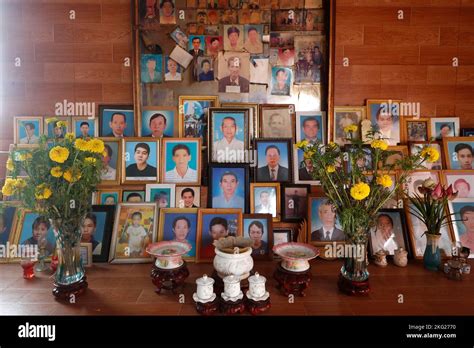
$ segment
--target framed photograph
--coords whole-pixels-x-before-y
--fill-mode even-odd
[[[367,109],[367,117],[375,127],[379,133],[378,135],[386,141],[389,145],[394,146],[400,143],[401,139],[400,132],[400,118],[399,114],[400,106],[400,100],[367,99],[366,103]]]
[[[402,138],[401,138],[403,142],[412,142],[429,141],[431,136],[429,123],[431,119],[427,118],[407,118],[403,117],[402,120]]]
[[[156,239],[157,207],[156,203],[121,203],[117,206],[117,210],[109,258],[109,262],[114,263],[147,263],[152,261],[152,257],[146,253],[147,246],[157,240]]]
[[[291,68],[279,66],[273,66],[272,69],[271,92],[270,93],[271,95],[284,96],[291,96],[291,89],[293,78],[293,72]]]
[[[190,35],[189,38],[188,53],[192,55],[194,59],[195,59],[200,56],[204,55],[205,44],[205,40],[203,35]]]
[[[255,171],[255,182],[292,182],[292,174],[290,168],[292,168],[292,155],[291,151],[292,147],[292,143],[291,139],[268,138],[264,139],[260,138],[261,139],[255,139],[254,145],[257,155],[257,167]]]
[[[209,122],[211,130],[209,136],[209,152],[211,161],[219,163],[240,163],[247,162],[248,158],[249,142],[249,110],[236,108],[228,109],[222,107],[220,108],[209,108]]]
[[[40,141],[40,137],[43,133],[43,117],[29,116],[22,116],[20,117],[14,117],[14,122],[15,126],[14,131],[14,143],[18,145],[37,145]]]
[[[282,220],[289,222],[298,222],[307,217],[307,198],[311,192],[311,185],[284,184],[282,187],[282,197],[281,201],[282,205],[281,210],[282,216]]]
[[[427,229],[424,223],[416,217],[409,213],[410,209],[410,205],[408,202],[405,207],[409,231],[410,239],[410,243],[412,250],[414,258],[419,259],[423,259],[423,255],[425,251],[426,247],[426,237],[424,234]],[[453,236],[448,228],[448,225],[444,225],[441,229],[441,237],[439,241],[439,247],[443,258],[452,256],[451,252],[454,241]]]
[[[407,188],[407,192],[409,196],[414,196],[415,192],[420,195],[418,188],[422,185],[425,180],[431,178],[436,184],[440,182],[439,173],[438,171],[413,171],[409,177],[407,183],[406,182]]]
[[[179,112],[180,120],[179,122],[180,136],[188,138],[201,138],[203,147],[207,147],[207,136],[208,122],[207,117],[209,108],[219,106],[219,101],[217,96],[179,96]]]
[[[324,10],[320,9],[316,9],[318,10],[304,10],[304,18],[303,22],[304,24],[302,30],[309,31],[316,31],[323,32],[325,27],[324,26]]]
[[[145,84],[150,83],[163,83],[163,72],[162,68],[163,62],[162,63],[163,58],[162,54],[142,54],[140,58],[140,82]]]
[[[158,208],[175,208],[175,184],[147,184],[145,191],[145,202],[153,202],[157,204]]]
[[[397,161],[401,161],[404,157],[408,156],[408,147],[405,145],[401,145],[397,146],[389,146],[387,150],[389,151],[393,151],[394,153],[386,158],[386,165],[393,166],[394,171],[401,168],[397,165],[396,166]],[[380,161],[379,166],[383,168],[383,165]]]
[[[187,242],[193,247],[183,258],[188,261],[195,261],[196,253],[197,230],[198,218],[198,209],[193,209],[185,208],[187,209],[173,208],[164,208],[160,210],[158,237],[158,241],[172,241]]]
[[[157,0],[150,0],[146,1],[139,1],[139,15],[140,21],[143,26],[158,25],[159,23],[160,7],[159,9],[160,2]]]
[[[81,228],[82,237],[81,238],[81,243],[87,243],[91,245],[91,252],[90,254],[94,262],[107,262],[110,251],[110,244],[112,236],[115,214],[116,205],[92,205],[92,211],[86,214],[82,223]]]
[[[365,114],[366,108],[364,107],[350,106],[348,107],[334,107],[334,131],[333,136],[334,142],[341,146],[350,143],[350,141],[346,139],[346,133],[344,132],[344,128],[351,125],[355,125],[358,126],[358,131],[353,134],[356,139],[360,138],[359,126],[362,120],[366,118]]]
[[[224,46],[224,51],[242,51],[244,47],[244,25],[233,25],[224,25],[223,28],[224,36],[223,34]]]
[[[473,138],[469,137],[447,137],[445,140],[443,137],[443,145],[444,153],[446,164],[447,169],[454,169],[469,170],[474,169],[473,165],[474,151],[474,142]]]
[[[321,142],[325,144],[327,142],[326,135],[326,130],[325,123],[326,117],[325,112],[317,111],[311,111],[307,112],[296,112],[296,143],[306,139],[309,143],[313,144],[317,141]]]
[[[375,221],[375,225],[370,232],[370,255],[373,256],[380,250],[384,250],[388,255],[393,256],[396,249],[402,248],[408,251],[410,258],[411,256],[410,249],[408,239],[409,239],[407,227],[405,219],[405,211],[402,209],[381,209],[377,214]]]
[[[48,138],[55,139],[63,139],[66,133],[71,132],[71,117],[55,117],[56,120],[52,122],[47,123],[47,118],[44,119],[44,130],[45,134]]]
[[[293,104],[280,104],[276,105],[264,104],[260,105],[259,122],[259,137],[264,138],[290,138],[295,139],[294,132],[295,126],[295,116],[294,118],[295,108]]]
[[[272,248],[273,250],[273,246],[285,243],[292,242],[293,240],[293,236],[294,232],[293,229],[289,228],[278,228],[274,227],[273,230],[273,243]]]
[[[459,117],[446,117],[440,118],[436,117],[432,117],[430,120],[430,128],[431,136],[436,138],[437,140],[441,140],[446,137],[460,137],[460,121]]]
[[[260,214],[271,214],[275,223],[281,220],[281,202],[280,183],[250,183],[250,212]]]
[[[123,147],[122,174],[122,183],[133,183],[154,182],[158,182],[159,178],[160,150],[160,141],[150,139],[145,140],[142,138],[127,138],[122,141]]]
[[[122,202],[131,203],[140,203],[145,202],[145,190],[128,190],[124,189],[123,191],[122,189]]]
[[[372,156],[371,151],[369,145],[363,145],[362,148],[363,156],[362,153],[357,155],[357,159],[355,161],[356,166],[357,164],[358,169],[364,172],[372,171],[374,168],[374,164],[372,161]],[[351,145],[344,145],[344,152],[348,154],[352,154],[354,152],[358,152],[358,148]],[[353,168],[352,163],[347,159],[346,164],[348,172],[352,172]]]
[[[203,57],[198,57],[197,61],[196,70],[197,79],[199,82],[210,81],[214,81],[215,78],[214,73],[214,61],[212,57],[213,56],[201,56]]]
[[[269,214],[243,214],[243,236],[252,240],[252,257],[258,259],[271,259],[271,250],[273,243],[272,229],[273,231],[272,222],[272,216]]]
[[[169,57],[175,61],[181,66],[185,69],[186,69],[193,60],[194,56],[187,51],[183,48],[181,46],[177,45],[172,51]]]
[[[92,266],[93,261],[92,256],[92,243],[84,243],[80,242],[80,248],[81,260],[83,267],[88,267]]]
[[[163,138],[178,136],[178,113],[176,107],[163,107],[144,107],[138,121],[138,127],[140,131],[140,136],[144,137]]]
[[[319,181],[314,179],[312,175],[314,168],[313,163],[311,159],[304,159],[304,152],[300,149],[295,146],[293,148],[293,160],[294,165],[293,168],[293,175],[295,184],[300,184],[319,185],[320,183]]]
[[[168,56],[165,56],[165,66],[164,64],[165,69],[164,80],[167,81],[182,81],[182,69],[180,65],[174,60]]]
[[[259,103],[231,102],[227,102],[220,105],[224,108],[228,108],[247,109],[249,112],[249,139],[257,138],[258,134],[258,130],[259,108]],[[249,147],[252,148],[252,142],[249,142]]]
[[[201,190],[201,186],[176,186],[175,189],[176,193],[175,197],[175,204],[177,208],[197,208],[201,206],[200,202]]]
[[[161,167],[162,169],[162,182],[167,183],[194,184],[200,185],[201,181],[201,153],[201,139],[179,138],[167,138],[162,141],[163,154],[162,155],[164,162]]]
[[[301,26],[303,22],[303,11],[297,10],[292,11],[284,10],[276,10],[271,12],[271,31],[294,31],[298,30]]]
[[[215,255],[213,242],[223,237],[232,236],[242,236],[242,213],[241,209],[198,209],[198,219],[197,242],[196,244],[197,254],[196,262],[212,262]]]
[[[216,36],[206,36],[206,54],[211,57],[215,59],[218,56],[219,52],[223,50],[223,37],[218,35]]]
[[[424,147],[428,145],[430,148],[434,148],[438,151],[440,155],[437,161],[432,163],[425,160],[422,165],[425,168],[429,170],[440,170],[444,168],[443,159],[444,159],[442,147],[440,142],[409,142],[408,145],[410,155],[415,155],[421,152]]]
[[[176,24],[175,4],[175,0],[161,0],[159,5],[160,11],[159,9],[160,19],[160,25],[163,25]]]
[[[133,105],[99,105],[99,135],[102,137],[117,137],[115,138],[131,137],[135,136],[135,121]]]
[[[470,198],[474,198],[474,172],[470,170],[443,170],[441,174],[442,181],[445,186],[453,185],[454,192],[459,192],[455,200],[459,199]]]
[[[324,57],[325,37],[318,35],[295,35],[294,40],[296,62],[295,63],[295,84],[317,84],[321,82],[321,72],[325,67]]]
[[[113,206],[121,202],[122,197],[121,190],[120,188],[113,188],[107,189],[103,188],[105,189],[99,189],[95,194],[96,199],[93,204],[100,205],[111,205]]]
[[[290,48],[278,48],[277,58],[276,65],[280,66],[291,67],[294,65],[295,61],[295,53],[294,49]]]
[[[250,86],[250,54],[242,52],[231,52],[227,51],[224,53],[220,52],[218,56],[218,92],[221,93],[248,93]]]
[[[17,220],[16,207],[11,206],[7,206],[6,207],[4,203],[0,203],[0,245],[6,246],[9,241],[14,237],[16,226]],[[0,263],[8,262],[8,259],[0,259]]]
[[[448,201],[449,209],[450,213],[454,214],[451,218],[452,222],[452,226],[454,233],[455,241],[460,242],[462,246],[470,249],[471,251],[469,258],[474,258],[474,199],[470,198],[459,198],[454,201]]]
[[[122,149],[121,140],[118,138],[101,138],[104,142],[105,151],[107,155],[103,157],[103,169],[101,173],[101,181],[100,185],[119,185],[121,181],[121,164],[123,156],[122,155]]]
[[[187,49],[189,40],[186,34],[182,30],[180,27],[176,27],[170,34],[171,37],[176,43],[177,44],[184,49]]]
[[[474,136],[474,128],[462,128],[461,131],[461,136],[464,137],[470,137]]]
[[[345,243],[345,236],[334,206],[328,199],[327,197],[316,197],[310,196],[308,199],[308,230],[307,239],[308,243],[318,246],[323,247],[327,244],[340,243]]]
[[[248,211],[248,202],[247,198],[249,193],[248,191],[249,185],[249,166],[244,164],[209,164],[209,171],[208,206],[214,208],[232,208],[241,209],[243,213]]]
[[[270,35],[270,39],[269,46],[273,48],[290,48],[290,49],[294,48],[294,33],[290,32],[271,32]]]
[[[244,26],[244,49],[248,52],[252,54],[259,54],[263,53],[263,45],[262,41],[263,31],[263,25],[248,24]]]
[[[92,137],[97,137],[99,133],[98,130],[98,118],[91,119],[87,118],[74,117],[71,119],[72,125],[72,130],[76,138],[82,138],[86,139]]]

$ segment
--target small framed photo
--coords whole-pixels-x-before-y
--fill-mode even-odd
[[[185,208],[187,209],[173,208],[164,208],[160,210],[158,237],[158,241],[170,241],[187,242],[193,247],[183,258],[188,261],[195,261],[196,253],[197,230],[198,218],[198,209],[193,209]]]
[[[145,202],[153,202],[157,204],[158,208],[175,208],[175,184],[147,184],[145,191]]]
[[[281,220],[281,202],[280,183],[250,183],[250,212],[260,214],[271,214],[275,223]]]
[[[122,190],[122,202],[131,203],[140,203],[145,202],[145,190],[139,190],[141,189],[136,190],[128,189],[129,190],[126,189]]]
[[[227,51],[224,53],[219,53],[217,61],[218,63],[218,93],[248,93],[250,86],[250,54],[243,52],[233,52]],[[225,45],[225,38],[224,43]]]
[[[259,54],[263,53],[263,45],[262,41],[263,31],[263,25],[248,24],[244,26],[244,49],[248,52],[252,54]]]
[[[381,250],[385,251],[388,255],[393,256],[396,249],[402,248],[408,251],[411,257],[410,249],[408,239],[409,239],[407,227],[405,219],[405,211],[402,209],[381,209],[377,214],[374,227],[370,230],[370,255],[373,256]]]
[[[346,133],[344,132],[344,128],[351,125],[355,125],[358,126],[358,131],[354,134],[353,134],[356,139],[360,138],[359,127],[362,120],[366,118],[366,107],[349,106],[351,107],[334,107],[334,131],[333,136],[334,142],[342,146],[351,142],[346,139]]]
[[[204,55],[205,43],[205,39],[203,35],[190,35],[189,37],[188,52],[190,54],[195,58],[199,57]]]
[[[469,170],[473,169],[474,150],[474,142],[473,138],[469,137],[448,137],[443,139],[443,146],[445,158],[447,169],[452,169]]]
[[[99,135],[102,137],[117,137],[115,138],[131,137],[135,136],[135,118],[133,105],[99,105]]]
[[[398,146],[389,146],[387,150],[389,151],[393,151],[394,153],[386,158],[385,163],[386,166],[393,166],[393,170],[395,170],[400,169],[398,164],[397,166],[397,161],[400,161],[407,156],[408,156],[408,147],[405,145],[400,145]],[[382,166],[382,162],[378,165]]]
[[[92,255],[92,243],[82,243],[81,241],[80,246],[80,251],[82,266],[85,267],[91,267],[93,262]]]
[[[294,139],[294,129],[295,120],[294,116],[295,108],[293,104],[281,105],[275,105],[266,104],[260,105],[259,124],[259,136],[262,138],[290,138]]]
[[[223,31],[224,33],[223,37],[224,41],[224,51],[242,51],[244,47],[244,25],[224,25]]]
[[[282,96],[291,96],[291,89],[293,78],[293,73],[292,69],[287,67],[281,66],[273,66],[272,69],[271,92],[270,93],[271,95]]]
[[[432,179],[436,184],[440,182],[439,173],[440,172],[432,170],[433,171],[413,171],[409,177],[407,183],[406,182],[407,188],[407,192],[410,197],[414,196],[416,194],[421,195],[418,189],[418,187],[422,186],[423,182],[427,179]]]
[[[455,193],[456,191],[458,194],[455,200],[459,199],[470,198],[474,198],[474,172],[470,170],[444,170],[441,175],[443,184],[446,186],[452,185]]]
[[[48,123],[46,118],[44,121],[45,122],[44,127],[45,134],[48,138],[55,139],[63,139],[66,133],[71,132],[71,117],[55,117],[56,120]]]
[[[359,170],[366,172],[374,170],[374,164],[372,160],[372,154],[369,145],[362,145],[362,152],[359,153],[358,148],[352,145],[345,145],[344,148],[345,153],[351,154],[354,153],[358,153],[355,163]],[[351,161],[347,160],[346,164],[348,172],[352,172],[353,168]]]
[[[228,102],[220,104],[224,108],[248,109],[250,117],[249,118],[249,139],[257,138],[258,133],[258,127],[257,127],[259,116],[259,103],[233,102]],[[252,147],[252,142],[248,142],[251,149]]]
[[[281,209],[282,217],[282,221],[293,222],[298,222],[307,217],[307,198],[311,192],[311,185],[285,184],[282,187],[282,197],[281,201],[282,205]]]
[[[196,250],[197,248],[197,262],[212,262],[215,255],[215,248],[213,244],[214,241],[220,238],[230,236],[242,236],[242,213],[241,209],[198,209],[198,224]]]
[[[122,141],[123,147],[122,174],[122,183],[133,183],[154,182],[158,182],[159,178],[160,150],[160,140],[145,140],[142,138],[127,138]]]
[[[303,150],[299,149],[294,145],[293,150],[294,165],[293,168],[294,183],[298,184],[302,184],[319,185],[320,183],[319,181],[314,179],[313,176],[314,167],[311,159],[305,159]]]
[[[175,204],[177,208],[198,208],[201,206],[200,201],[201,191],[201,186],[176,186],[175,189],[176,193]]]
[[[108,155],[103,157],[103,169],[101,173],[101,185],[120,185],[121,173],[122,149],[121,140],[118,138],[101,138],[104,142],[105,151]]]
[[[436,149],[440,155],[438,160],[432,163],[425,160],[422,165],[425,168],[429,170],[440,170],[444,168],[444,159],[442,147],[440,142],[409,142],[408,145],[410,155],[415,155],[421,152],[425,146]]]
[[[243,214],[243,236],[252,240],[252,257],[258,259],[271,259],[271,248],[273,244],[272,221],[272,216],[269,214]]]
[[[14,236],[16,227],[17,219],[17,213],[16,215],[17,208],[13,206],[9,206],[4,203],[0,203],[0,245],[6,246],[9,241]],[[9,261],[0,259],[0,263],[5,263],[1,261]]]
[[[152,257],[146,253],[147,246],[156,240],[157,206],[155,203],[121,203],[117,206],[117,210],[109,258],[109,262],[114,263],[147,263],[152,261]]]
[[[370,99],[366,101],[367,109],[367,117],[375,127],[378,132],[380,137],[384,139],[388,144],[394,146],[400,143],[401,139],[400,132],[400,118],[399,114],[400,106],[400,100],[380,100]]]
[[[460,137],[460,121],[459,117],[446,117],[442,118],[434,117],[429,119],[431,123],[430,126],[431,136],[436,138],[437,140],[441,140],[446,137]]]
[[[294,49],[290,48],[278,48],[278,52],[276,65],[280,66],[291,67],[294,65],[295,59],[295,53]]]
[[[160,25],[165,25],[176,24],[175,4],[175,0],[161,0],[159,6],[160,10],[159,11],[160,16],[159,21],[160,19]]]
[[[212,57],[213,56],[203,56],[197,58],[196,73],[197,79],[199,82],[210,81],[214,81],[215,78],[214,73],[214,61]]]
[[[140,58],[140,78],[141,76],[140,82],[145,84],[152,83],[163,83],[163,72],[162,67],[163,61],[162,63],[163,58],[162,54],[142,54]]]
[[[452,226],[454,233],[455,241],[460,242],[463,247],[467,247],[471,250],[469,258],[474,258],[474,198],[460,198],[453,201],[448,201],[449,209],[450,213],[454,214],[452,217]]]
[[[291,154],[292,144],[291,139],[273,139],[269,138],[265,139],[259,138],[261,139],[255,139],[255,148],[257,155],[257,164],[255,180],[257,182],[292,182],[292,174],[290,170],[292,167],[292,158]]]
[[[178,113],[176,107],[144,107],[138,121],[138,129],[139,127],[141,137],[164,138],[173,137],[178,135]]]
[[[223,50],[223,40],[222,36],[206,36],[206,50],[207,48],[206,54],[211,57],[215,58],[217,57],[219,52]]]
[[[170,34],[171,38],[180,46],[185,49],[189,46],[188,45],[189,40],[186,34],[184,33],[180,27],[176,27]]]
[[[316,141],[326,144],[326,132],[325,121],[326,117],[325,112],[315,111],[311,111],[309,112],[296,112],[296,142],[301,142],[299,141],[305,140],[312,144],[316,143]]]
[[[81,225],[81,243],[86,243],[91,245],[91,250],[90,254],[94,262],[107,262],[110,250],[110,244],[112,236],[115,214],[116,205],[92,205],[92,211],[86,214]]]
[[[40,137],[43,133],[43,117],[27,116],[22,116],[20,117],[14,117],[15,128],[14,129],[14,143],[20,146],[23,145],[37,145],[40,141]]]
[[[308,199],[308,230],[307,241],[312,245],[323,247],[327,244],[332,244],[333,242],[340,243],[345,243],[345,236],[334,206],[328,199],[327,197],[316,197],[310,196]]]
[[[288,243],[293,241],[293,236],[294,232],[293,229],[289,228],[280,228],[274,227],[273,230],[273,243],[272,248],[273,250],[273,246],[285,243]]]
[[[322,72],[325,67],[324,57],[325,51],[324,47],[326,46],[325,40],[325,36],[319,35],[295,35],[294,39],[295,55],[296,59],[295,66],[295,84],[319,84],[321,81]]]
[[[209,148],[210,158],[212,162],[223,163],[240,163],[247,162],[246,157],[246,153],[249,149],[249,109],[239,109],[235,108],[229,109],[221,107],[222,108],[209,108],[209,122],[210,126],[209,141]]]
[[[201,139],[179,138],[167,138],[162,141],[163,152],[162,155],[164,162],[161,167],[162,169],[162,177],[164,183],[197,184],[198,186],[201,182],[201,152]]]
[[[104,189],[99,189],[95,194],[96,199],[93,204],[100,205],[109,205],[114,206],[122,201],[122,193],[120,188],[111,188],[107,189],[103,188]]]
[[[430,128],[429,124],[430,120],[429,118],[402,118],[402,141],[407,142],[414,142],[429,141],[431,136]]]
[[[165,56],[165,66],[164,64],[165,69],[164,80],[167,81],[182,81],[182,69],[180,65],[174,60],[168,56]]]
[[[303,11],[297,10],[290,11],[286,10],[278,10],[274,11],[271,11],[271,31],[296,31],[302,22]]]
[[[71,121],[72,121],[72,129],[76,138],[81,138],[86,139],[92,137],[97,137],[99,133],[98,130],[98,119],[96,118],[93,119],[73,117]]]
[[[470,137],[474,136],[474,128],[462,128],[461,131],[461,136],[464,137]]]
[[[248,200],[245,198],[248,197],[249,177],[249,166],[244,164],[209,164],[209,179],[208,202],[208,206],[214,208],[232,208],[241,209],[243,213],[248,211]]]

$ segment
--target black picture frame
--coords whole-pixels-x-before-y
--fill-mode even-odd
[[[289,183],[293,182],[293,158],[292,138],[255,138],[254,141],[254,149],[256,153],[256,165],[254,169],[254,176],[255,182],[270,182]],[[288,167],[286,168],[288,172],[288,176],[287,180],[279,180],[273,181],[269,180],[270,173],[268,174],[268,178],[262,174],[264,172],[258,169],[263,169],[266,167],[259,168],[259,144],[263,144],[265,143],[269,144],[276,143],[285,143],[286,145],[288,156]]]
[[[289,227],[273,227],[272,233],[272,237],[271,254],[273,259],[275,260],[279,260],[282,258],[281,257],[274,253],[273,250],[275,239],[275,234],[282,234],[286,233],[287,237],[287,242],[284,243],[293,242],[294,232],[295,232],[293,228]]]
[[[99,115],[98,120],[99,126],[99,137],[111,137],[110,133],[104,134],[104,131],[108,131],[110,129],[104,129],[104,123],[103,125],[104,117],[104,111],[108,109],[120,110],[127,111],[133,111],[133,135],[125,135],[122,137],[133,137],[137,136],[137,117],[135,113],[134,106],[127,104],[100,104],[99,107]]]
[[[102,247],[100,255],[92,255],[93,262],[96,263],[104,262],[108,262],[109,254],[110,250],[114,224],[115,219],[116,205],[92,205],[92,213],[101,212],[106,212],[106,218],[104,228],[104,234],[102,240]]]
[[[244,238],[251,238],[249,235],[248,230],[246,230],[246,220],[266,220],[268,237],[267,235],[267,254],[256,255],[252,252],[252,258],[259,260],[272,260],[273,236],[273,219],[271,214],[257,214],[253,213],[251,214],[243,214],[242,221],[242,226],[243,232],[242,234]]]
[[[307,198],[311,192],[311,184],[296,184],[288,183],[281,185],[281,221],[286,222],[299,222],[307,217]],[[299,213],[302,217],[288,217],[287,206],[289,207],[286,201],[285,191],[288,188],[306,189],[306,194],[300,201],[305,202],[305,209]]]
[[[466,137],[470,137],[474,136],[474,128],[462,128],[461,131],[461,136]]]

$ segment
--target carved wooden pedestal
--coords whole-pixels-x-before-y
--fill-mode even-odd
[[[220,299],[219,297],[220,303],[220,308],[221,312],[227,315],[231,315],[244,313],[245,309],[245,307],[244,298],[241,299],[234,302],[230,301],[226,301],[221,297]]]
[[[270,309],[271,307],[270,297],[269,296],[267,300],[259,301],[255,301],[251,299],[247,298],[246,303],[248,311],[253,315],[257,315],[262,313]]]
[[[87,279],[85,275],[81,280],[75,283],[70,285],[66,285],[54,283],[54,288],[53,286],[52,294],[58,299],[64,300],[68,301],[71,300],[72,296],[76,297],[84,293],[88,286]]]
[[[176,289],[184,287],[185,279],[189,276],[189,272],[186,265],[186,261],[180,267],[172,269],[165,269],[159,268],[154,264],[151,273],[152,282],[156,287],[155,292],[160,294],[162,289],[171,290],[173,294],[176,294]]]
[[[219,299],[216,295],[216,297],[214,301],[205,303],[199,302],[195,302],[196,304],[196,309],[198,313],[204,316],[209,316],[218,313],[219,309]]]
[[[368,295],[370,291],[369,280],[364,281],[360,282],[352,281],[347,279],[340,274],[339,276],[338,285],[340,291],[348,295],[357,296],[363,296]]]
[[[302,272],[292,272],[285,270],[279,263],[274,274],[274,278],[278,283],[276,287],[286,296],[292,294],[298,296],[305,296],[306,289],[310,286],[311,278],[312,278],[311,274],[310,269]]]

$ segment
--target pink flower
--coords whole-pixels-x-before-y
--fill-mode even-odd
[[[440,183],[438,183],[435,187],[433,191],[431,193],[432,198],[436,199],[434,200],[438,200],[442,198],[443,198],[443,193],[444,195],[443,189]]]
[[[446,196],[448,200],[452,200],[456,198],[458,194],[458,192],[454,192],[452,185],[449,185],[449,186],[445,192],[445,196]]]

